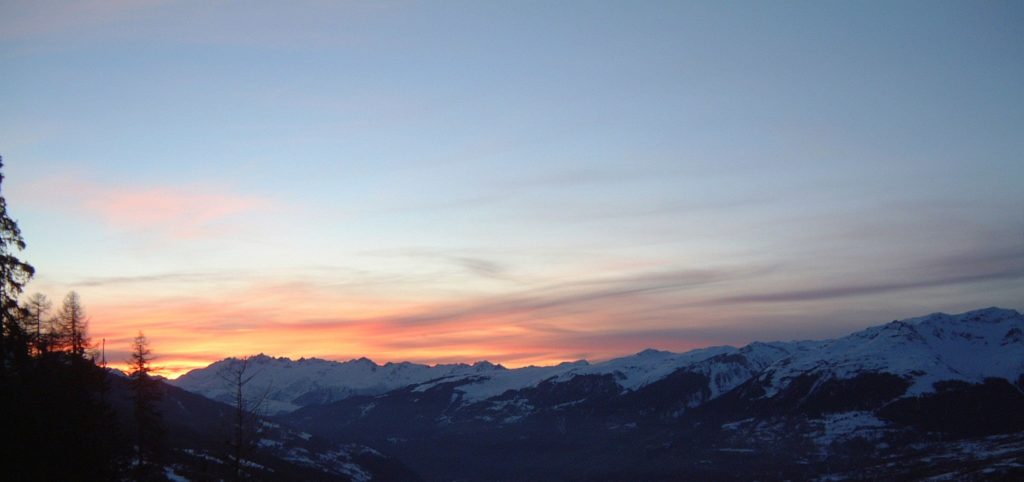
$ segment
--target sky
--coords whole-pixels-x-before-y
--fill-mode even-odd
[[[711,345],[831,337],[898,318],[995,306],[1024,309],[1024,3],[1010,1],[794,2],[640,2],[0,1],[0,152],[5,160],[3,194],[29,245],[22,256],[38,270],[26,293],[44,292],[57,304],[71,289],[78,292],[90,317],[90,334],[113,365],[122,362],[137,331],[147,335],[161,372],[172,377],[225,357],[262,353],[278,356],[448,363],[487,360],[513,367],[580,359],[601,360],[652,348],[680,351]]]

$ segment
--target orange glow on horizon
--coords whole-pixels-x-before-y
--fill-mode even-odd
[[[140,331],[147,337],[154,356],[154,372],[170,379],[225,358],[259,354],[296,359],[304,357],[343,361],[366,357],[380,363],[409,361],[428,365],[487,361],[513,368],[535,365],[550,365],[583,359],[595,362],[635,353],[646,348],[681,351],[723,343],[713,338],[686,335],[687,330],[665,331],[665,313],[647,322],[642,316],[642,297],[631,295],[602,298],[579,293],[579,285],[501,295],[467,297],[459,300],[396,299],[377,293],[351,293],[324,285],[268,279],[257,282],[232,281],[196,282],[170,296],[127,290],[134,285],[88,286],[79,291],[91,320],[89,331],[93,341],[106,340],[106,358],[109,366],[125,370],[133,337]],[[671,313],[671,319],[687,319],[686,314]]]
[[[221,358],[214,358],[204,361],[188,359],[160,358],[154,360],[152,374],[169,379],[176,379],[192,370],[204,368],[215,362],[233,355],[229,355]],[[565,362],[577,361],[577,359],[539,359],[525,363],[503,363],[491,360],[490,357],[463,358],[453,357],[457,359],[450,361],[433,362],[428,359],[377,360],[368,356],[368,358],[381,365],[390,362],[396,362],[405,361],[433,366],[434,365],[454,363],[464,363],[469,364],[486,360],[512,369],[530,366],[553,366]],[[131,371],[128,362],[119,362],[117,363],[108,363],[109,367],[119,370],[127,374]],[[321,358],[340,362],[344,362],[351,359],[334,359],[322,357],[315,357],[305,356],[305,358]],[[449,354],[432,359],[450,360],[453,358]],[[300,356],[288,356],[291,360],[296,360],[303,357]],[[281,357],[284,355],[266,354],[270,356]],[[604,359],[596,359],[589,362],[601,361]],[[624,353],[618,355],[628,355]]]
[[[599,326],[591,322],[591,328],[566,328],[559,332],[551,332],[547,325],[556,324],[566,327],[582,326],[572,315],[546,320],[546,325],[538,325],[527,318],[507,315],[459,317],[419,324],[407,321],[423,314],[414,312],[394,312],[390,316],[352,315],[329,321],[310,315],[328,311],[325,307],[283,310],[279,307],[253,306],[244,309],[238,306],[183,302],[164,304],[155,309],[128,305],[98,306],[90,310],[93,322],[90,328],[94,340],[105,337],[108,365],[125,371],[132,337],[140,330],[146,335],[154,355],[154,373],[172,379],[227,357],[263,354],[294,359],[314,357],[338,361],[367,357],[380,364],[406,361],[425,364],[472,363],[485,360],[511,368],[551,365],[582,359],[594,362],[631,354],[646,348],[680,351],[716,344],[708,340],[666,340],[653,337],[619,339],[615,327]],[[278,320],[317,318],[316,322],[286,322]]]

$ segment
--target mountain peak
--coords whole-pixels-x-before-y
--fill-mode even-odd
[[[566,361],[562,362],[557,365],[559,367],[585,367],[591,365],[588,361],[584,359],[573,361]]]
[[[270,362],[276,360],[274,357],[265,354],[261,352],[261,353],[250,357],[249,360],[258,363],[263,363]]]
[[[471,366],[478,371],[491,370],[505,370],[506,368],[500,364],[494,364],[486,360],[478,361]]]
[[[644,357],[656,356],[671,355],[672,352],[650,348],[647,348],[635,354],[635,356]]]
[[[356,365],[365,366],[377,367],[378,366],[375,362],[370,359],[366,357],[359,357],[361,358],[349,360],[347,363]]]

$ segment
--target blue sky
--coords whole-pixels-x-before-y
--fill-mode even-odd
[[[374,2],[0,2],[0,141],[7,177],[4,193],[30,244],[26,256],[41,273],[30,288],[57,298],[75,288],[93,314],[92,334],[125,343],[142,328],[175,368],[251,352],[442,362],[487,358],[512,365],[615,356],[651,346],[673,349],[764,339],[830,336],[891,318],[996,305],[1021,309],[1024,290],[1024,61],[1024,8],[1016,2]]]

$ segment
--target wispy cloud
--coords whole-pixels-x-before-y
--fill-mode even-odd
[[[8,40],[17,40],[97,28],[130,18],[140,13],[171,2],[167,0],[140,0],[128,2],[113,0],[78,0],[74,1],[41,1],[25,2],[16,8],[10,4],[4,7],[5,14],[0,22],[0,38]]]
[[[438,261],[446,265],[454,266],[462,271],[478,277],[506,281],[512,280],[513,278],[507,263],[499,262],[495,257],[482,254],[468,254],[463,250],[445,249],[409,248],[407,249],[379,250],[367,250],[364,254],[375,257],[381,257]]]
[[[466,319],[493,318],[514,315],[540,318],[550,314],[581,307],[587,310],[599,311],[610,303],[615,304],[632,297],[696,288],[719,282],[738,275],[738,271],[722,270],[679,270],[673,271],[650,273],[633,276],[573,282],[537,288],[520,293],[452,304],[446,307],[438,307],[428,312],[390,318],[387,322],[397,327],[413,325],[427,325],[438,322],[449,322]]]
[[[127,285],[176,283],[202,283],[219,280],[224,281],[244,279],[243,275],[239,272],[175,272],[169,273],[129,276],[90,277],[81,279],[68,283],[72,286],[81,287],[101,287]]]
[[[571,281],[541,283],[503,294],[440,297],[432,300],[402,300],[401,292],[384,291],[376,299],[361,292],[357,281],[332,280],[322,269],[308,277],[278,278],[243,274],[244,282],[219,285],[217,291],[170,297],[136,295],[128,300],[108,297],[122,283],[190,282],[208,277],[210,273],[182,273],[94,280],[84,291],[85,296],[109,294],[92,309],[95,331],[110,339],[141,329],[153,338],[154,348],[172,358],[199,353],[218,353],[222,356],[261,352],[284,356],[371,357],[380,361],[413,361],[431,363],[487,359],[513,366],[553,363],[580,358],[605,359],[651,347],[676,351],[717,344],[742,344],[759,338],[763,340],[834,336],[899,313],[908,316],[920,313],[898,302],[901,293],[914,289],[951,290],[964,296],[948,302],[966,309],[996,302],[970,295],[968,286],[993,281],[1024,280],[1024,254],[993,248],[986,251],[908,261],[871,276],[863,274],[839,283],[771,290],[765,288],[801,282],[803,278],[789,279],[783,266],[666,269],[588,277]],[[420,280],[407,287],[413,291],[430,280]],[[379,286],[371,277],[363,279],[375,288]],[[817,302],[830,301],[825,309]],[[867,305],[861,297],[873,297]]]

